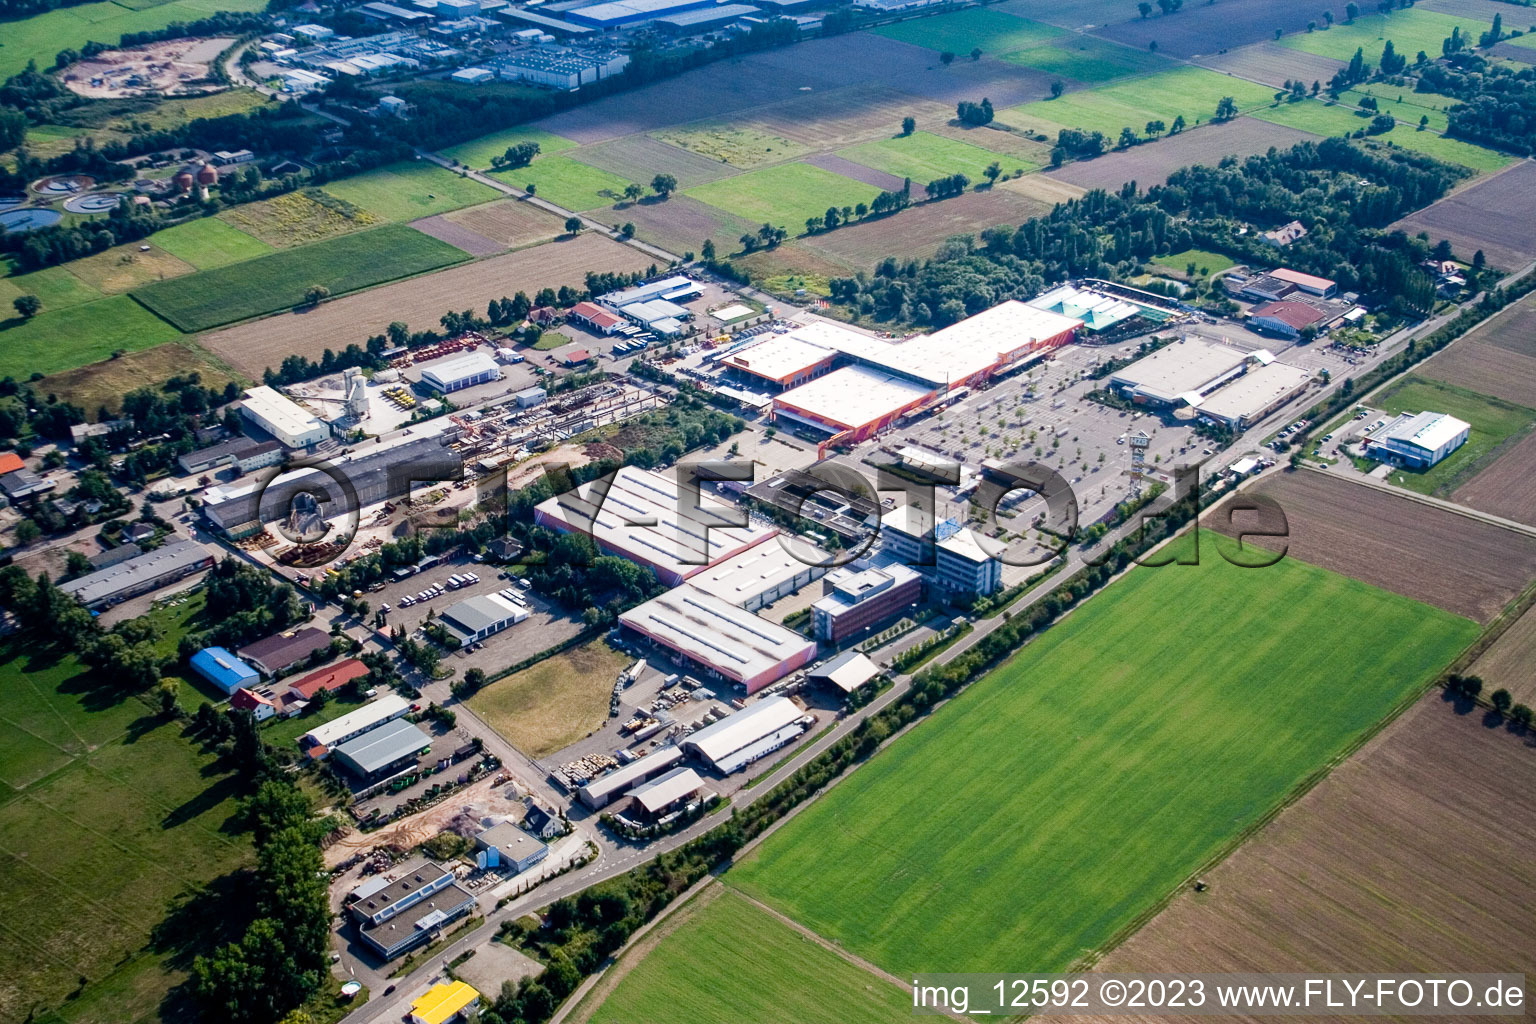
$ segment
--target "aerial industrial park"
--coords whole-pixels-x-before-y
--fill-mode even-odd
[[[13,316],[0,333],[0,852],[15,907],[0,930],[0,1020],[93,1024],[878,1024],[912,1015],[1248,1018],[1269,1012],[1230,979],[1281,986],[1308,1017],[1424,1014],[1404,996],[1369,1007],[1307,1001],[1329,977],[1478,987],[1486,1017],[1523,1015],[1536,971],[1535,901],[1536,401],[1536,35],[1507,0],[1423,0],[1302,12],[1281,0],[1032,3],[1028,0],[173,0],[42,3],[10,10],[0,60],[0,281]],[[1116,1003],[1110,993],[1139,979],[1146,993],[1209,984],[1220,1006]]]

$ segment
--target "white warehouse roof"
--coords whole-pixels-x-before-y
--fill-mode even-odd
[[[455,383],[488,373],[499,379],[500,367],[491,356],[483,352],[475,351],[427,367],[423,372],[423,378],[429,378],[443,386],[443,390],[450,390]]]
[[[653,813],[700,790],[705,783],[693,768],[678,767],[632,790],[628,795],[638,801],[648,813]]]
[[[776,696],[758,702],[686,737],[684,745],[712,763],[727,761],[731,755],[781,730],[803,716],[804,712],[788,697]]]
[[[634,785],[678,762],[683,757],[681,749],[674,745],[667,745],[584,785],[579,788],[583,800],[591,806],[600,807],[617,794],[631,789]]]
[[[269,386],[262,385],[247,389],[244,394],[242,404],[247,413],[265,426],[270,426],[275,432],[292,437],[300,437],[315,431],[325,434],[327,429],[321,420]]]
[[[835,352],[799,336],[793,332],[771,337],[736,351],[721,360],[722,364],[774,382],[783,381],[808,370],[833,356]]]
[[[388,694],[338,718],[315,727],[306,734],[315,744],[328,747],[354,733],[374,727],[402,714],[410,708],[409,702],[397,694]]]
[[[824,571],[832,561],[832,557],[807,541],[797,539],[794,554],[781,542],[758,544],[691,577],[688,582],[704,592],[739,606],[752,603],[758,596],[798,582],[802,585],[810,581],[810,576]],[[804,561],[797,554],[808,557]]]
[[[933,392],[933,388],[865,366],[854,365],[842,368],[786,392],[775,400],[775,408],[804,412],[832,427],[857,428],[922,402]]]
[[[1462,432],[1470,430],[1470,424],[1444,413],[1427,411],[1416,414],[1403,413],[1371,435],[1370,439],[1378,443],[1389,442],[1433,452],[1452,441]]]
[[[769,621],[686,583],[619,615],[620,622],[736,681],[751,684],[755,679],[776,678],[810,659],[815,653],[816,642],[786,627]]]
[[[1188,393],[1201,393],[1212,383],[1235,370],[1248,359],[1248,353],[1236,348],[1191,336],[1168,345],[1112,374],[1110,379],[1113,384],[1132,389],[1139,394],[1154,400],[1172,403]]]
[[[1224,420],[1235,422],[1267,410],[1276,402],[1292,394],[1307,384],[1312,378],[1312,371],[1278,362],[1270,362],[1250,371],[1204,398],[1198,407],[1202,413]]]

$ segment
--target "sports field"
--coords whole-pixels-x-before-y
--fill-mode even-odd
[[[207,270],[267,254],[273,251],[273,247],[217,218],[207,217],[158,231],[145,240],[200,270]]]
[[[616,677],[628,664],[628,659],[600,640],[554,656],[504,679],[494,682],[469,699],[469,707],[518,749],[535,758],[555,752],[589,734],[607,720],[609,703]],[[570,342],[568,338],[553,347]]]
[[[1433,57],[1441,56],[1441,43],[1459,26],[1464,36],[1470,34],[1469,45],[1475,45],[1480,34],[1491,27],[1487,22],[1456,17],[1423,9],[1397,10],[1388,15],[1362,12],[1351,25],[1339,21],[1329,29],[1289,35],[1280,40],[1282,45],[1307,52],[1349,62],[1357,48],[1363,51],[1364,60],[1373,67],[1378,66],[1385,42],[1390,39],[1396,52],[1412,62],[1420,50]]]
[[[590,1017],[583,1013],[602,991],[595,992],[578,1010],[572,1021],[585,1019],[596,1024],[702,1024],[727,1021],[749,1024],[795,1021],[799,1024],[886,1024],[911,1014],[909,997],[901,988],[851,963],[741,895],[717,885],[701,894],[664,923],[665,937],[626,954],[612,971],[622,978]]]
[[[1092,84],[1105,82],[1127,75],[1158,70],[1170,67],[1169,61],[1151,52],[1110,43],[1091,36],[1070,34],[1053,40],[1045,45],[1032,47],[1002,55],[1004,60],[1037,70]]]
[[[997,55],[1038,46],[1066,33],[1061,29],[997,10],[985,8],[971,8],[955,12],[904,21],[874,29],[874,34],[939,51],[948,51],[968,60],[972,49],[979,48],[986,54]]]
[[[178,337],[177,329],[122,294],[42,313],[27,322],[12,318],[0,324],[0,377],[10,375],[22,380],[35,372],[54,373],[106,359],[116,350],[132,351],[147,348]]]
[[[1030,171],[1038,167],[1011,155],[992,152],[979,146],[918,130],[911,135],[873,141],[840,150],[838,155],[864,165],[901,177],[909,177],[918,184],[956,173],[963,173],[974,182],[984,182],[983,172],[990,163],[997,162],[1006,174],[1021,166]]]
[[[468,258],[463,251],[407,227],[393,225],[343,236],[186,277],[149,286],[132,293],[141,303],[189,333],[300,305],[311,285],[326,286],[334,296],[458,263]]]
[[[357,206],[383,221],[401,222],[450,211],[498,198],[497,190],[427,161],[397,163],[326,184],[323,191]]]
[[[1168,127],[1181,115],[1189,127],[1211,120],[1221,99],[1230,95],[1242,111],[1273,103],[1273,89],[1201,68],[1187,67],[1163,72],[1120,84],[1066,94],[1059,98],[1034,102],[1002,112],[999,119],[1013,125],[1034,125],[1043,121],[1046,125],[1098,131],[1114,140],[1126,126],[1141,136],[1150,120],[1162,120]]]
[[[576,143],[570,140],[546,131],[525,127],[515,127],[481,137],[441,151],[440,155],[459,162],[473,169],[482,170],[492,167],[492,158],[503,155],[508,148],[523,142],[535,142],[539,144],[541,154],[547,155],[575,147]]]
[[[798,233],[808,217],[823,215],[828,208],[870,201],[882,191],[875,187],[805,163],[794,163],[764,168],[687,190],[687,195],[756,223],[770,223]]]
[[[726,880],[889,971],[1059,971],[1109,942],[1383,717],[1394,705],[1409,698],[1477,634],[1472,622],[1291,559],[1265,569],[1234,568],[1205,544],[1201,565],[1137,569],[1101,593],[799,814],[726,876]]]
[[[1453,385],[1411,375],[1387,391],[1370,399],[1369,404],[1394,414],[1430,410],[1447,413],[1468,423],[1471,427],[1467,443],[1425,473],[1395,469],[1388,479],[1418,493],[1447,495],[1488,465],[1496,449],[1511,437],[1527,430],[1536,422],[1536,410],[1496,399]]]
[[[1157,265],[1182,272],[1186,271],[1190,264],[1194,264],[1197,275],[1203,276],[1218,273],[1236,265],[1235,261],[1225,255],[1198,249],[1190,249],[1177,253],[1154,257],[1149,261]]]
[[[147,952],[151,929],[164,918],[168,902],[189,887],[203,884],[249,861],[249,848],[234,824],[236,785],[172,725],[161,722],[146,704],[83,669],[72,657],[11,645],[0,648],[0,856],[0,892],[8,908],[5,927],[0,927],[0,1020],[64,1019],[81,1024],[158,1020],[167,990],[183,976],[170,965],[169,950]]]
[[[199,20],[219,11],[248,12],[265,10],[264,0],[173,0],[142,10],[131,10],[125,6],[105,0],[53,10],[28,18],[5,22],[5,44],[0,49],[0,79],[7,78],[25,69],[28,61],[35,61],[41,69],[51,68],[57,53],[66,48],[79,48],[92,40],[116,45],[124,33],[161,29],[173,23]]]
[[[564,156],[539,156],[527,167],[492,172],[493,176],[517,188],[526,189],[529,184],[535,185],[535,194],[566,209],[581,212],[609,205],[620,199],[630,180]],[[649,181],[640,183],[649,190]]]

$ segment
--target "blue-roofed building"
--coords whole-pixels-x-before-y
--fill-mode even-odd
[[[240,688],[258,685],[260,678],[258,671],[224,648],[220,647],[209,647],[199,651],[190,658],[191,667],[226,694],[232,694]]]

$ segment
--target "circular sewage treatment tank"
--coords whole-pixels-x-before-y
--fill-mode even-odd
[[[26,195],[0,195],[0,212],[7,211],[23,205],[26,201]]]
[[[62,218],[62,214],[58,211],[46,209],[13,209],[0,214],[0,226],[9,232],[29,232],[56,225]]]
[[[116,208],[120,203],[122,196],[118,193],[93,193],[84,195],[78,195],[66,200],[63,205],[66,211],[78,214],[88,214],[108,212]]]
[[[33,183],[32,190],[42,196],[53,198],[81,193],[93,187],[96,183],[96,179],[90,175],[80,174],[48,176]]]

